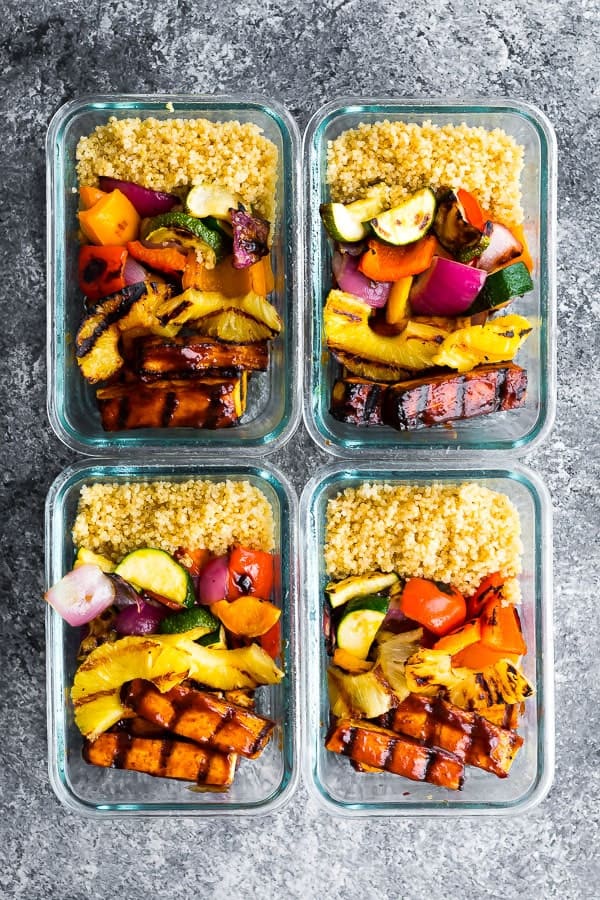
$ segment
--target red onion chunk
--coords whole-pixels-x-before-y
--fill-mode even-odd
[[[412,311],[415,315],[436,316],[459,316],[466,311],[479,293],[487,277],[487,273],[472,266],[440,257],[434,257],[432,264],[413,284],[409,298]]]
[[[139,603],[127,606],[120,611],[115,620],[115,630],[122,635],[143,635],[155,633],[161,621],[169,612],[168,608],[152,604],[140,598]]]
[[[384,620],[382,624],[382,628],[397,633],[403,633],[421,627],[419,624],[407,617],[401,609],[401,594],[399,593],[391,596],[389,606]]]
[[[348,254],[352,256],[360,256],[366,250],[366,243],[362,240],[357,242],[336,242],[336,249],[343,254]]]
[[[269,254],[268,241],[270,226],[269,222],[259,217],[251,215],[244,210],[231,208],[230,213],[233,232],[233,257],[232,264],[234,268],[241,269],[251,266],[261,258]]]
[[[145,269],[135,258],[128,254],[124,268],[123,274],[126,286],[146,281],[147,273]]]
[[[150,217],[168,212],[179,202],[179,198],[168,193],[150,190],[134,183],[105,176],[99,178],[100,189],[107,192],[117,189],[128,198],[141,217]]]
[[[488,223],[491,227],[487,232],[491,242],[481,255],[476,263],[477,268],[490,273],[521,254],[523,249],[522,245],[507,227],[497,223]]]
[[[340,253],[336,251],[333,255],[332,264],[333,271],[338,285],[341,290],[354,295],[365,301],[370,307],[379,308],[385,306],[392,286],[391,283],[374,281],[366,277],[358,268],[359,259],[347,253]]]
[[[228,556],[226,555],[214,559],[208,562],[200,574],[198,585],[198,599],[200,604],[207,605],[226,599],[227,595],[228,581]]]
[[[95,564],[86,564],[77,567],[68,573],[44,595],[45,599],[68,624],[78,626],[86,624],[96,617],[115,602],[115,587],[113,581]]]
[[[115,590],[115,596],[113,602],[118,609],[122,609],[128,606],[140,604],[142,600],[141,596],[131,584],[120,576],[109,572],[108,576],[114,584]]]

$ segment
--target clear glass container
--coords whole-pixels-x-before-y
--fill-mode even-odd
[[[364,456],[390,457],[410,453],[456,450],[495,450],[522,454],[544,439],[552,427],[555,408],[555,358],[556,141],[552,127],[545,115],[529,104],[500,98],[466,101],[347,98],[328,103],[313,116],[304,136],[304,159],[307,186],[306,207],[307,289],[310,299],[306,312],[306,333],[311,347],[305,357],[304,419],[311,436],[321,448],[334,455],[343,457]],[[328,141],[361,124],[385,120],[405,122],[481,126],[489,129],[502,128],[524,146],[524,167],[521,180],[525,232],[534,264],[534,290],[518,300],[514,310],[532,321],[535,327],[519,352],[517,362],[528,371],[527,403],[520,409],[427,428],[401,432],[386,426],[360,427],[339,422],[329,414],[331,390],[338,368],[324,344],[322,313],[326,296],[331,287],[331,246],[319,217],[319,205],[330,199],[326,175]]]
[[[418,462],[409,468],[392,470],[384,463],[345,465],[338,461],[321,471],[308,483],[301,498],[300,517],[304,546],[302,570],[304,631],[302,637],[302,656],[304,679],[304,750],[303,773],[311,794],[328,812],[344,816],[445,815],[496,815],[520,813],[532,808],[544,798],[552,783],[554,764],[554,707],[553,678],[551,504],[547,489],[534,472],[520,464],[483,468],[472,462],[444,460],[437,463]],[[522,595],[521,620],[528,651],[521,666],[535,688],[535,696],[526,702],[526,712],[518,728],[525,741],[506,779],[467,766],[464,788],[459,793],[389,774],[358,774],[346,759],[325,749],[324,742],[330,716],[326,676],[328,662],[322,628],[324,587],[328,580],[325,573],[323,551],[328,500],[346,488],[363,482],[400,484],[451,483],[474,481],[507,495],[519,511],[523,546],[521,584]]]
[[[208,453],[229,449],[264,454],[282,446],[298,426],[301,404],[301,372],[299,362],[302,340],[302,324],[299,311],[302,292],[302,257],[301,202],[298,195],[299,133],[294,120],[281,105],[255,97],[172,95],[131,96],[108,95],[88,97],[69,102],[60,108],[50,123],[47,139],[48,312],[47,317],[48,387],[47,405],[50,422],[58,437],[70,448],[89,455],[108,455],[125,450],[129,456],[144,454],[150,449],[166,454],[188,449]],[[278,148],[278,169],[274,239],[271,256],[276,288],[270,297],[283,320],[283,332],[271,343],[269,371],[253,374],[249,381],[248,407],[241,426],[216,430],[180,428],[147,429],[106,432],[102,429],[93,389],[81,376],[74,354],[74,339],[83,314],[82,296],[78,288],[77,265],[79,244],[76,213],[78,204],[75,151],[79,138],[92,132],[97,125],[106,123],[111,116],[121,118],[206,118],[213,121],[253,122]]]
[[[70,810],[94,817],[133,815],[183,815],[188,816],[259,815],[279,809],[293,795],[298,777],[297,748],[297,557],[296,536],[297,504],[293,489],[281,473],[272,467],[210,461],[204,463],[172,464],[165,459],[139,465],[89,459],[65,470],[50,487],[46,504],[46,586],[54,584],[72,567],[75,549],[71,537],[81,486],[98,482],[134,482],[154,480],[183,481],[194,478],[216,481],[227,479],[247,481],[262,490],[272,507],[275,525],[275,572],[273,601],[282,608],[282,666],[286,676],[280,684],[257,689],[257,711],[278,722],[273,736],[260,758],[241,761],[233,785],[224,793],[199,793],[185,783],[127,771],[100,768],[86,763],[82,757],[82,737],[74,722],[69,694],[75,672],[80,630],[70,626],[48,606],[46,616],[47,668],[47,706],[50,783],[61,802]]]

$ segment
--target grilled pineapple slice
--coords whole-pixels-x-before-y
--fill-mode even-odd
[[[253,689],[260,685],[280,683],[284,673],[275,665],[272,658],[257,644],[253,643],[246,647],[232,650],[214,649],[194,643],[193,632],[160,636],[161,642],[170,646],[185,654],[189,667],[189,678],[218,690],[233,690],[249,688]]]
[[[239,310],[235,309],[228,309],[203,318],[195,323],[197,328],[202,334],[225,341],[244,344],[267,340],[273,337],[273,332],[265,325]]]
[[[372,718],[382,715],[390,709],[394,703],[394,696],[389,686],[375,669],[359,674],[353,674],[347,673],[335,666],[330,666],[327,671],[330,704],[332,716],[341,717],[361,717]]]
[[[265,298],[252,291],[241,297],[227,297],[219,292],[200,291],[189,287],[181,294],[164,302],[157,312],[162,324],[180,328],[188,322],[192,322],[199,331],[221,339],[246,343],[272,337],[283,329],[281,319],[272,304]],[[203,321],[228,312],[236,312],[237,316],[229,317],[227,327],[223,326],[230,336],[226,337],[215,333],[217,329],[214,323],[207,326],[209,330],[205,332],[202,325]],[[261,336],[255,336],[256,328],[252,337],[243,334],[239,324],[242,319],[249,319],[262,326],[260,330]],[[237,320],[240,337],[235,336],[237,332],[230,324]]]
[[[500,704],[518,704],[534,694],[534,688],[518,667],[508,659],[500,661],[480,672],[472,672],[449,690],[449,701],[462,708],[473,710],[481,710],[485,713],[485,709]]]
[[[92,652],[76,671],[71,696],[75,712],[75,721],[79,729],[88,739],[93,740],[121,719],[134,715],[120,701],[120,690],[123,684],[138,677],[153,681],[161,691],[166,691],[186,678],[189,671],[189,657],[173,646],[167,645],[153,637],[132,637],[123,638],[113,643],[105,643]]]
[[[433,365],[433,359],[439,351],[439,346],[447,335],[447,330],[436,326],[418,322],[409,321],[405,330],[400,335],[384,336],[376,333],[368,326],[371,309],[362,299],[338,290],[332,290],[328,296],[324,312],[324,333],[327,344],[331,352],[341,351],[374,362],[411,370],[422,370]]]
[[[412,371],[395,366],[391,366],[364,359],[359,356],[337,349],[332,349],[332,354],[337,361],[344,366],[349,374],[375,382],[394,383],[410,379]]]
[[[451,656],[440,650],[421,649],[408,658],[405,667],[405,675],[408,692],[434,696],[459,684],[471,670],[465,669],[453,669]]]
[[[484,325],[474,325],[456,330],[445,338],[432,360],[433,365],[446,366],[462,372],[471,371],[476,365],[511,361],[532,329],[531,323],[524,317],[517,315],[508,315],[488,322]]]
[[[410,693],[405,672],[406,662],[420,645],[423,637],[423,629],[419,628],[412,631],[391,636],[387,633],[386,640],[377,640],[377,648],[376,664],[380,669],[386,681],[390,686],[399,700],[404,700]]]

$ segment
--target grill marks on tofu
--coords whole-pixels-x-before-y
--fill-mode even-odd
[[[438,747],[428,747],[423,743],[409,737],[401,736],[395,732],[361,720],[341,719],[330,729],[326,739],[326,749],[341,754],[366,767],[379,769],[403,776],[414,781],[424,782],[458,791],[462,786],[464,778],[464,762],[454,754]]]
[[[121,693],[123,703],[145,719],[202,745],[208,745],[222,752],[232,752],[251,759],[258,757],[264,749],[276,724],[248,709],[219,698],[215,695],[181,684],[162,694],[149,682],[138,679],[124,686]]]
[[[86,762],[99,766],[136,771],[158,777],[164,777],[222,788],[232,785],[236,767],[236,755],[206,748],[188,741],[133,736],[123,732],[101,734],[94,742],[84,741],[83,755]]]
[[[432,698],[411,694],[397,707],[377,719],[380,725],[391,730],[423,741],[428,745],[440,747],[453,753],[467,764],[491,772],[501,778],[506,777],[523,740],[516,732],[493,724],[476,713],[461,709],[439,698]]]
[[[229,373],[238,374],[235,370],[242,369],[250,371],[267,371],[269,355],[266,341],[249,344],[228,344],[213,338],[198,336],[165,338],[147,337],[137,339],[135,349],[135,368],[142,381],[151,381],[162,378],[176,379],[193,377],[199,374],[225,375]]]

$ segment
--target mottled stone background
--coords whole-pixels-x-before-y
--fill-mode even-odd
[[[600,13],[596,0],[499,2],[334,0],[289,3],[282,0],[119,2],[9,0],[3,4],[0,40],[2,140],[1,156],[2,349],[3,499],[4,538],[0,563],[2,594],[0,896],[26,898],[318,898],[350,900],[361,898],[597,897],[600,893],[599,828],[600,760],[598,694],[600,679],[598,423],[599,280],[598,239],[599,45]],[[84,93],[99,92],[259,92],[287,104],[302,128],[321,102],[345,94],[454,97],[492,95],[525,99],[541,107],[556,125],[560,158],[558,213],[558,417],[552,437],[525,461],[542,473],[554,497],[555,519],[557,763],[555,784],[547,800],[528,816],[502,819],[354,821],[334,820],[317,809],[301,787],[289,807],[271,818],[203,823],[199,820],[89,821],[65,812],[52,793],[47,779],[43,610],[43,500],[52,479],[73,457],[50,432],[45,411],[45,243],[44,140],[48,119],[63,102]],[[309,473],[326,461],[302,429],[274,461],[288,470],[299,490]]]

